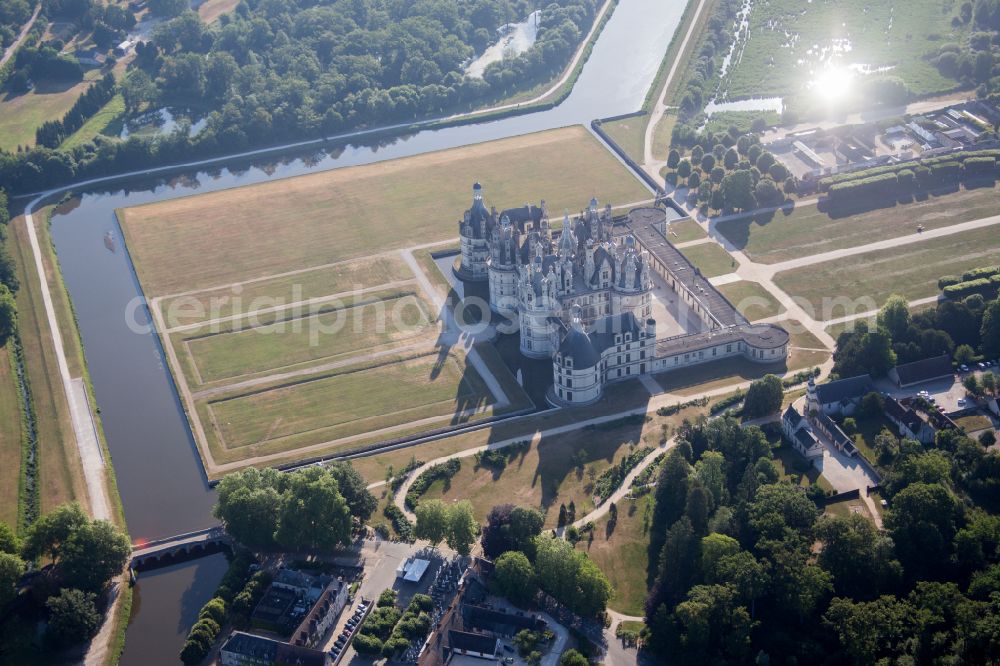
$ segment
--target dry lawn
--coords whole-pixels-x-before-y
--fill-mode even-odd
[[[575,211],[593,194],[616,205],[650,198],[649,192],[582,127],[577,126],[385,162],[341,169],[135,207],[119,212],[133,261],[147,297],[215,286],[355,258],[387,250],[456,237],[457,223],[470,202],[472,180],[483,182],[488,203],[501,208],[546,199],[550,213],[556,217],[565,207]]]

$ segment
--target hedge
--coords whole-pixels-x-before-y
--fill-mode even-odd
[[[992,157],[977,157],[966,159],[963,164],[964,168],[967,173],[984,173],[995,170],[996,164],[996,158]]]
[[[981,150],[960,151],[946,155],[918,159],[895,164],[883,165],[861,170],[836,174],[824,177],[819,182],[820,191],[828,191],[837,184],[850,183],[882,175],[899,174],[905,170],[911,170],[915,173],[918,184],[925,185],[928,174],[927,170],[943,164],[949,165],[942,173],[952,175],[959,173],[963,164],[969,173],[980,173],[995,167],[995,163],[1000,157],[1000,149],[985,149]]]
[[[956,285],[962,282],[963,278],[958,276],[952,275],[947,275],[939,278],[938,283],[938,288],[942,290],[949,286]]]
[[[849,182],[836,183],[829,188],[828,193],[832,199],[842,199],[868,196],[883,192],[888,188],[895,190],[899,179],[895,173],[885,173]]]
[[[943,294],[946,298],[955,299],[962,298],[974,294],[991,295],[1000,289],[1000,274],[987,278],[981,278],[965,281],[958,284],[946,286],[943,290]]]
[[[405,497],[405,506],[411,510],[415,509],[419,501],[420,496],[425,492],[434,481],[441,479],[446,480],[452,478],[461,468],[461,459],[453,458],[443,463],[432,466],[420,474],[411,485]]]
[[[967,281],[982,278],[989,278],[999,273],[1000,273],[1000,265],[996,266],[989,266],[972,269],[962,274],[962,281]]]

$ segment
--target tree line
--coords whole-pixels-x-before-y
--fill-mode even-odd
[[[151,41],[138,46],[136,59],[121,84],[128,116],[166,105],[188,105],[205,114],[206,126],[193,138],[185,131],[151,140],[131,138],[125,142],[101,137],[71,151],[54,151],[43,146],[20,154],[0,153],[0,181],[21,192],[152,164],[241,151],[256,146],[323,136],[352,129],[414,120],[474,106],[548,79],[563,68],[595,17],[597,0],[555,0],[543,8],[535,44],[523,54],[489,65],[481,79],[464,75],[464,64],[496,38],[497,28],[507,20],[521,20],[535,5],[527,0],[501,4],[490,1],[428,0],[418,3],[357,0],[279,2],[275,0],[246,0],[212,26],[206,26],[194,11],[185,11],[158,26]]]
[[[36,131],[36,144],[52,148],[56,148],[67,138],[83,126],[87,119],[97,113],[115,94],[117,89],[114,75],[109,72],[99,81],[87,89],[76,101],[69,111],[59,120],[45,121]]]

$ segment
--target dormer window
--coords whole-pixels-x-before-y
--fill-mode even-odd
[[[566,357],[565,362],[565,367],[570,368],[574,367],[573,366],[573,362],[572,358],[568,357]]]
[[[616,345],[620,345],[622,342],[622,338],[621,334],[616,334],[615,339],[615,341]]]

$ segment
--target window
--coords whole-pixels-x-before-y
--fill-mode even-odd
[[[733,352],[732,351],[732,344],[727,344],[726,348],[726,352],[729,353]]]
[[[573,399],[573,395],[571,391],[568,391],[566,394],[566,400],[568,401],[572,401]]]
[[[572,378],[567,377],[566,380],[565,384],[567,388],[572,388]]]
[[[713,357],[717,355],[717,348],[713,347],[712,350],[712,355]]]
[[[532,341],[529,339],[528,338],[525,342],[526,349],[531,350],[532,348]]]

